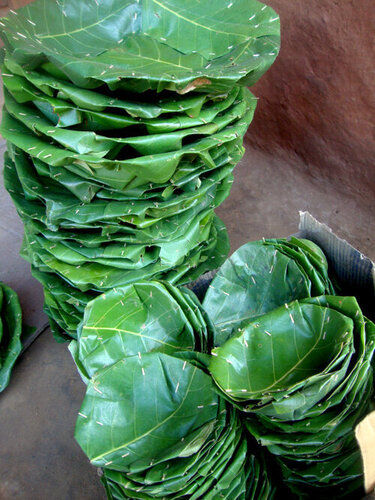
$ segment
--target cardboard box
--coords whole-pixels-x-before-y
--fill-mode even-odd
[[[375,265],[369,258],[365,256],[346,241],[336,236],[328,226],[319,222],[311,215],[307,212],[300,212],[300,217],[299,232],[296,236],[306,238],[318,244],[324,252],[328,260],[329,266],[329,270],[337,277],[339,284],[342,288],[341,295],[355,295],[357,298],[365,315],[374,321],[375,319]]]

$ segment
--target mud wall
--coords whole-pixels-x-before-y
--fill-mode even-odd
[[[280,14],[282,28],[282,47],[279,57],[274,65],[253,89],[259,100],[257,113],[247,137],[249,143],[268,152],[286,157],[302,159],[306,169],[311,175],[336,182],[339,188],[343,188],[363,197],[363,203],[374,202],[375,189],[374,92],[374,71],[373,28],[375,17],[375,3],[371,0],[267,0],[269,4]]]

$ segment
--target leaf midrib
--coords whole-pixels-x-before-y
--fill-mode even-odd
[[[110,13],[108,16],[102,18],[96,22],[90,25],[83,27],[77,29],[69,32],[58,33],[56,34],[41,35],[35,34],[35,36],[39,39],[54,38],[63,36],[67,36],[84,31],[86,31],[91,28],[95,26],[99,25],[110,18],[115,15],[119,12],[124,9],[124,8],[123,4],[119,9],[115,11]]]
[[[163,425],[175,415],[180,409],[184,403],[189,393],[192,382],[194,378],[195,372],[197,371],[197,367],[193,367],[193,372],[185,394],[181,402],[178,406],[174,412],[173,412],[166,418],[151,429],[145,433],[139,436],[132,440],[127,443],[112,449],[107,452],[100,455],[91,459],[90,462],[93,462],[101,459],[106,456],[124,448],[126,448],[130,445],[142,439]]]
[[[168,343],[150,336],[135,332],[123,329],[112,327],[95,327],[85,326],[84,328],[83,326],[83,331],[88,330],[110,331],[115,331],[121,333],[126,333],[143,338],[151,340],[178,350],[179,346]]]
[[[300,358],[298,362],[286,372],[284,374],[282,377],[276,380],[270,385],[266,387],[261,389],[262,393],[268,390],[284,379],[288,375],[298,367],[303,360],[313,352],[316,346],[320,340],[321,338],[324,326],[326,314],[327,314],[327,310],[325,309],[323,314],[323,318],[321,324],[321,329],[318,337],[316,341],[313,345],[306,353],[302,358]],[[260,391],[255,392],[259,394]]]
[[[249,39],[246,35],[230,32],[214,29],[187,18],[184,16],[169,8],[162,3],[157,0],[152,0],[153,3],[155,3],[161,7],[177,17],[182,19],[187,22],[194,25],[213,32],[218,33],[229,35],[242,36],[245,40],[245,41]]]

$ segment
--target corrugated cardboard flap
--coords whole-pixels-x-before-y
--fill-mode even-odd
[[[330,271],[335,274],[342,289],[342,293],[346,295],[355,295],[366,315],[374,320],[375,316],[375,265],[369,258],[365,256],[346,241],[336,236],[328,226],[319,222],[309,212],[300,212],[300,217],[299,232],[298,236],[309,239],[316,243],[322,248],[326,255],[330,266]]]

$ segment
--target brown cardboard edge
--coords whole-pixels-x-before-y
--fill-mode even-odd
[[[369,414],[356,426],[355,431],[356,438],[360,447],[363,462],[365,485],[364,485],[366,493],[370,493],[374,491],[375,487],[375,410]]]

